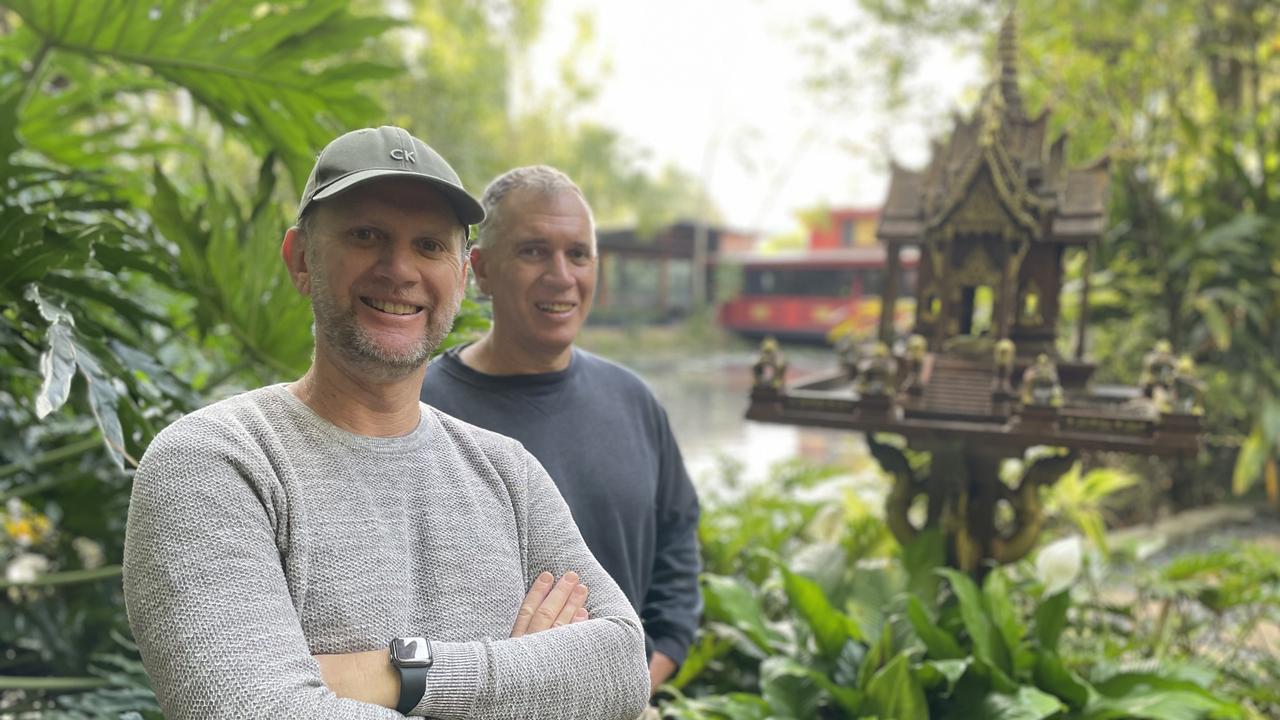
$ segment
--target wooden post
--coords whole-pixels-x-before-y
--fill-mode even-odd
[[[669,273],[670,251],[661,256],[659,260],[659,312],[662,319],[666,318],[669,305]]]
[[[999,314],[996,336],[997,340],[1009,338],[1011,319],[1015,309],[1015,298],[1011,297],[1011,290],[1016,287],[1016,278],[1011,277],[1015,272],[1012,261],[1013,253],[1010,248],[1016,240],[1007,233],[1002,236],[1002,263],[999,293],[999,302],[996,310]]]
[[[879,340],[892,348],[895,332],[895,314],[900,272],[900,244],[891,242],[886,245],[887,260],[886,275],[883,284],[881,298],[881,306],[879,333]]]
[[[954,310],[952,306],[953,255],[955,246],[955,234],[953,228],[946,228],[947,237],[942,245],[946,248],[942,255],[942,271],[940,277],[935,279],[935,283],[939,290],[939,309],[936,318],[932,348],[935,353],[942,352],[945,340],[950,330],[951,314]]]
[[[597,252],[596,280],[595,291],[593,306],[597,308],[607,308],[609,304],[609,292],[610,288],[607,278],[607,265],[604,254]]]
[[[1086,243],[1084,249],[1086,256],[1082,279],[1083,283],[1078,318],[1077,332],[1075,352],[1075,360],[1080,361],[1084,360],[1086,329],[1088,321],[1088,304],[1093,257],[1092,248],[1092,241]]]

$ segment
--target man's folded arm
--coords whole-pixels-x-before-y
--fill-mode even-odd
[[[447,720],[467,718],[558,719],[568,717],[632,720],[645,709],[649,693],[648,672],[645,663],[643,634],[636,614],[618,587],[587,550],[561,496],[536,460],[526,455],[527,475],[511,485],[526,547],[525,580],[533,584],[544,569],[559,578],[572,570],[591,588],[585,603],[590,618],[511,638],[466,642],[433,641],[435,661],[427,676],[426,694],[411,714]],[[377,670],[385,661],[385,652],[373,652],[321,657],[327,680],[345,696],[373,700],[390,697],[399,686],[388,687],[386,676]]]
[[[443,720],[466,717],[547,719],[570,717],[631,720],[645,710],[650,692],[640,621],[624,595],[587,548],[560,493],[537,460],[522,450],[527,470],[523,484],[525,499],[523,510],[516,504],[526,542],[525,580],[527,584],[545,569],[558,577],[574,570],[591,589],[586,604],[590,619],[523,637],[470,643],[435,643],[437,657],[447,659],[443,667],[433,667],[429,674],[427,693],[416,712]],[[474,704],[464,709],[465,699],[473,687]]]
[[[388,720],[403,717],[392,710],[337,697],[322,684],[319,668],[309,651],[287,586],[271,520],[271,499],[260,494],[230,459],[209,448],[210,435],[229,439],[232,430],[215,422],[188,418],[156,437],[135,477],[125,542],[124,589],[130,625],[147,666],[155,693],[167,718],[295,717]],[[197,423],[202,430],[197,438],[180,431]]]

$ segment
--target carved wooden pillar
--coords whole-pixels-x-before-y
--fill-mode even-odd
[[[935,319],[934,337],[932,342],[933,352],[940,352],[943,347],[944,341],[950,331],[950,316],[954,309],[952,301],[952,283],[955,241],[955,232],[951,226],[945,229],[945,236],[941,245],[941,272],[935,280],[935,285],[939,290],[939,309]]]
[[[879,341],[891,346],[894,338],[896,302],[899,290],[898,286],[900,273],[900,244],[891,242],[886,245],[887,261],[881,301],[881,309],[879,331]]]
[[[1088,318],[1088,303],[1093,259],[1092,242],[1087,242],[1084,247],[1085,259],[1082,281],[1082,288],[1079,311],[1075,352],[1075,357],[1077,361],[1083,360],[1085,349],[1085,341]]]
[[[1007,228],[1002,234],[1002,262],[998,304],[995,312],[999,313],[996,340],[1009,338],[1011,315],[1014,310],[1012,297],[1016,286],[1013,245],[1016,241]]]

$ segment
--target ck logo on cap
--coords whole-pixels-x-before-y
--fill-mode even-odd
[[[416,151],[412,150],[406,150],[399,148],[395,148],[390,151],[390,157],[395,160],[400,161],[407,161],[412,163],[416,163]]]

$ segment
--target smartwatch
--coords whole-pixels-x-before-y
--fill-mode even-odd
[[[390,644],[390,662],[398,671],[400,678],[400,691],[396,711],[405,716],[416,707],[425,694],[427,674],[434,661],[432,646],[430,640],[420,637],[394,638]]]

